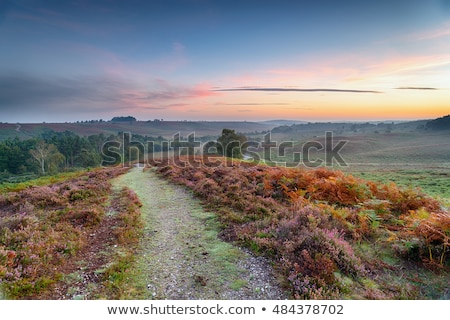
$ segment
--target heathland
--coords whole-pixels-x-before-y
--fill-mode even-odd
[[[78,299],[186,299],[276,299],[285,297],[297,299],[448,299],[450,295],[449,270],[450,266],[450,134],[448,116],[431,121],[368,123],[301,123],[275,126],[285,121],[255,123],[137,121],[129,116],[108,121],[58,124],[0,124],[0,266],[1,296],[11,299],[31,298]],[[136,163],[145,163],[146,169],[132,168]]]

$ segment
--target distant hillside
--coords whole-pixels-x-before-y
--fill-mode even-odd
[[[434,120],[428,121],[426,125],[426,128],[434,130],[450,130],[450,115],[446,115],[448,116],[441,117]]]
[[[272,133],[283,134],[305,134],[322,133],[325,131],[332,131],[339,134],[351,132],[356,133],[388,133],[394,131],[412,131],[424,129],[427,123],[427,120],[417,120],[419,121],[401,122],[396,123],[392,121],[388,122],[379,122],[375,123],[371,122],[367,122],[363,123],[359,122],[318,122],[312,123],[312,122],[297,124],[280,126],[272,129]]]
[[[344,122],[337,123],[329,122],[318,122],[314,123],[291,120],[273,120],[261,122],[205,121],[165,121],[161,120],[147,121],[136,121],[134,117],[117,117],[110,121],[99,120],[73,123],[32,123],[22,124],[0,123],[0,141],[17,137],[21,139],[26,139],[38,136],[47,131],[51,130],[57,132],[71,131],[81,136],[87,136],[96,134],[115,135],[120,132],[128,132],[145,136],[161,136],[165,138],[170,138],[178,132],[184,137],[193,132],[198,136],[219,136],[225,127],[247,135],[269,131],[275,134],[286,135],[304,135],[311,136],[323,134],[324,131],[332,131],[337,134],[350,133],[373,133],[408,132],[427,129],[432,130],[450,130],[450,115],[433,120],[422,120],[406,122],[395,122],[391,121],[358,123]]]
[[[304,124],[308,122],[306,121],[288,120],[267,120],[269,121],[264,121],[258,122],[266,125],[281,126],[285,126],[299,124]]]
[[[223,128],[228,128],[243,133],[251,133],[271,130],[274,126],[272,125],[250,122],[229,122],[219,121],[215,122],[183,121],[134,121],[129,121],[110,122],[102,121],[94,121],[79,123],[46,123],[24,124],[16,124],[0,123],[0,141],[10,138],[18,137],[22,139],[26,139],[37,136],[47,131],[52,130],[56,132],[70,131],[82,136],[87,136],[96,134],[115,135],[119,132],[129,132],[136,134],[151,136],[161,136],[168,139],[178,132],[185,136],[193,132],[198,136],[219,136]]]

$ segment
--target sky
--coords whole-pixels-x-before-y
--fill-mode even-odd
[[[0,122],[70,122],[99,119],[108,120],[116,116],[133,116],[140,120],[237,120],[256,121],[278,119],[313,121],[354,121],[430,119],[450,114],[450,0],[312,1],[278,1],[150,0],[146,1],[92,0],[0,0]]]

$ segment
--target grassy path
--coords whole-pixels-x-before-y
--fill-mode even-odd
[[[187,191],[160,178],[151,170],[143,172],[141,168],[133,168],[130,172],[116,179],[114,183],[116,188],[127,187],[134,190],[143,204],[141,211],[146,225],[137,265],[139,277],[135,281],[148,287],[145,298],[152,299],[281,299],[286,297],[275,280],[269,264],[262,258],[252,256],[240,249],[220,240],[218,236],[219,225],[214,214],[203,209],[200,204]]]

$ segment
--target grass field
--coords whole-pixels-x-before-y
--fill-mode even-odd
[[[392,168],[388,169],[374,168],[368,168],[364,169],[353,168],[349,170],[352,174],[368,180],[384,183],[388,183],[393,182],[405,188],[419,188],[424,192],[432,196],[446,200],[450,200],[450,168],[437,167],[424,169],[416,168]]]
[[[342,166],[335,161],[330,168],[350,173],[363,178],[384,183],[394,182],[400,186],[410,188],[420,188],[425,192],[433,196],[444,199],[450,199],[450,132],[446,131],[402,131],[386,133],[346,133],[333,136],[333,147],[340,141],[347,141],[339,153],[347,166]],[[272,140],[280,144],[286,141],[294,142],[294,148],[286,149],[286,154],[282,157],[277,155],[276,152],[272,153],[272,160],[281,162],[292,161],[294,152],[302,153],[302,147],[311,140],[325,146],[324,132],[320,137],[309,133],[303,133],[296,136],[290,135],[273,135]],[[323,150],[310,149],[309,159],[314,161],[326,158]]]

